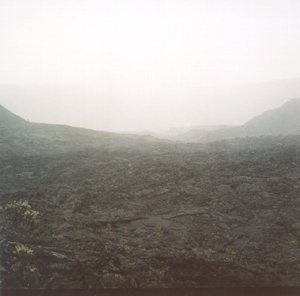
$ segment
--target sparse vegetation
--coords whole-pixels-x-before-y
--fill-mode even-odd
[[[166,267],[159,269],[154,268],[150,267],[150,271],[154,279],[155,285],[159,285],[165,276],[166,273],[169,269],[169,267]]]
[[[40,275],[37,268],[36,267],[33,262],[33,254],[34,250],[25,245],[19,244],[15,246],[15,251],[13,252],[16,256],[16,258],[15,263],[10,267],[13,271],[13,275],[12,275],[15,280],[20,282],[23,287],[34,287],[38,284],[38,279]]]
[[[1,209],[4,213],[7,218],[14,233],[18,236],[25,236],[29,237],[35,234],[37,234],[39,226],[36,221],[37,215],[38,217],[39,212],[32,210],[30,204],[29,206],[28,201],[19,200],[18,202],[14,201],[13,203],[6,205],[4,209],[1,206]]]
[[[109,288],[188,287],[195,286],[226,287],[238,285],[245,286],[298,285],[300,272],[299,237],[300,228],[299,215],[299,201],[300,136],[287,136],[224,140],[206,145],[151,141],[129,138],[66,127],[46,125],[42,128],[37,124],[28,124],[25,130],[1,128],[0,155],[1,165],[0,172],[1,206],[0,244],[2,255],[0,267],[2,286],[6,288],[82,289],[87,287],[97,289]],[[14,138],[17,145],[8,145]]]
[[[127,279],[123,278],[125,277],[119,274],[115,274],[114,277],[114,286],[117,288],[121,287],[122,285],[126,280]]]
[[[38,232],[38,225],[36,221],[36,218],[39,212],[32,210],[30,204],[29,206],[28,201],[24,201],[20,200],[20,201],[7,204],[4,208],[0,207],[0,210],[4,213],[15,236],[17,243],[15,246],[15,250],[12,252],[11,257],[13,263],[10,268],[13,272],[12,277],[15,281],[20,283],[24,287],[34,287],[38,284],[38,279],[40,275],[37,268],[33,262],[34,254],[34,250],[27,246],[18,242],[20,238],[25,240]]]

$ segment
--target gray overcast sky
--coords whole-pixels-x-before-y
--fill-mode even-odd
[[[60,106],[66,110],[74,110],[69,116],[77,117],[72,104],[83,106],[86,113],[85,124],[80,121],[56,122],[109,130],[133,130],[166,128],[171,125],[214,123],[241,124],[241,119],[237,116],[235,120],[222,119],[219,113],[214,115],[215,102],[208,103],[208,93],[212,90],[219,92],[218,87],[267,81],[300,78],[300,0],[158,0],[126,0],[122,1],[112,0],[0,0],[0,84],[31,85],[82,85],[86,90],[72,98],[71,91],[69,95],[56,92],[57,97],[53,96],[53,103],[60,99]],[[49,102],[52,98],[42,96],[38,97],[35,93],[31,98],[17,98],[15,104],[29,102],[38,106],[36,110],[39,114],[54,114],[50,122],[55,123],[55,113]],[[0,93],[0,103],[7,107],[13,106],[13,102],[8,102]],[[195,108],[206,109],[204,113],[199,113],[203,118],[196,121]],[[96,108],[106,121],[97,122]],[[43,121],[38,116],[30,113],[32,120]],[[246,110],[249,103],[245,101],[243,105]],[[226,104],[232,103],[228,97]]]

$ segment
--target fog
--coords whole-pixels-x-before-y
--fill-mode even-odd
[[[239,125],[266,110],[280,106],[290,97],[300,97],[299,81],[300,73],[300,2],[296,0],[227,1],[223,0],[180,1],[158,1],[74,0],[70,1],[0,0],[0,104],[26,119],[36,122],[57,123],[108,131],[164,130],[170,127],[209,124],[222,124]]]

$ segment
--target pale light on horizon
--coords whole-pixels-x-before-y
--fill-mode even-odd
[[[64,117],[67,123],[98,129],[117,131],[122,130],[163,129],[176,125],[214,124],[241,124],[247,117],[240,114],[243,108],[253,116],[248,107],[253,104],[253,98],[239,92],[234,95],[229,90],[237,86],[269,81],[300,78],[300,19],[300,2],[296,0],[226,1],[191,0],[155,1],[129,1],[104,0],[72,1],[2,0],[0,6],[0,40],[1,44],[0,67],[0,85],[28,86],[35,90],[38,85],[73,85],[82,86],[78,92],[74,90],[47,91],[42,87],[23,97],[8,95],[7,89],[0,94],[0,104],[12,106],[22,103],[17,109],[23,110],[27,109],[31,117],[38,118],[38,113],[44,113],[40,118],[61,121]],[[291,91],[286,97],[297,94],[298,88]],[[261,105],[268,106],[265,100]],[[232,107],[237,111],[233,115]],[[225,94],[218,94],[219,90]]]

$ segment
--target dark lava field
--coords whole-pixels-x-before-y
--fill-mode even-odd
[[[64,126],[29,123],[17,126],[0,126],[0,205],[4,206],[16,200],[28,200],[33,209],[39,211],[37,221],[41,227],[41,234],[26,241],[34,251],[34,263],[40,275],[33,289],[94,289],[117,288],[241,287],[300,286],[300,135],[235,138],[202,144],[198,143],[191,144],[159,140],[149,136],[134,136],[92,131]],[[15,289],[26,288],[13,277],[14,251],[15,241],[6,218],[2,214],[0,227],[1,261],[1,284],[4,289]]]

